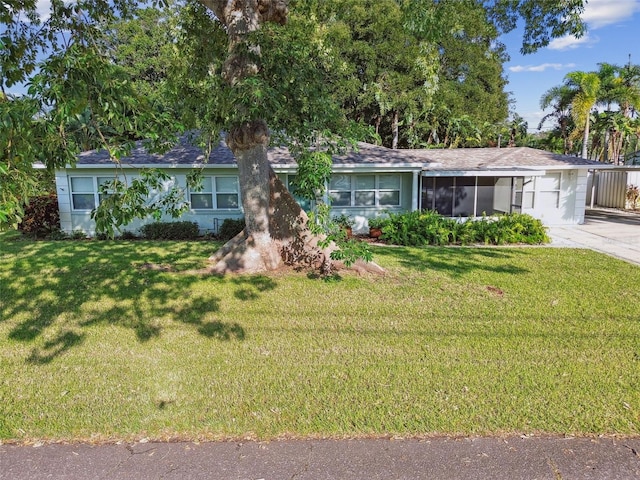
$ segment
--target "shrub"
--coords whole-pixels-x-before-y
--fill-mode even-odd
[[[55,229],[50,232],[46,235],[46,240],[58,241],[63,240],[68,240],[70,236],[60,229]]]
[[[217,236],[220,240],[227,241],[234,237],[242,231],[245,227],[245,222],[244,218],[238,219],[230,219],[228,218],[223,221],[218,231]]]
[[[151,240],[192,240],[198,238],[199,234],[199,228],[197,222],[183,221],[178,222],[157,222],[144,225],[140,228],[141,235],[145,238]]]
[[[85,232],[81,230],[74,230],[70,236],[69,238],[72,240],[86,240],[87,236]],[[106,236],[105,237],[101,239],[106,240]]]
[[[33,197],[25,207],[22,221],[18,226],[19,230],[24,234],[39,238],[47,237],[50,234],[60,228],[59,214],[57,197],[54,193],[44,196]]]
[[[547,243],[549,239],[545,228],[540,220],[534,218],[527,214],[514,213],[468,220],[463,222],[456,219],[445,217],[433,211],[416,211],[402,214],[391,214],[382,227],[382,238],[389,243],[408,246],[439,245],[448,245],[453,244],[464,245],[476,243],[491,244],[497,245],[519,243],[534,244]]]
[[[122,231],[118,238],[121,240],[134,240],[138,239],[138,236],[133,232],[127,230],[123,230],[125,231]]]
[[[374,218],[369,218],[367,221],[369,228],[378,229],[380,229],[387,225],[389,221],[389,217],[372,217]]]

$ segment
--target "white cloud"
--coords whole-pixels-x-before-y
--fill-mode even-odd
[[[565,69],[573,68],[577,65],[573,63],[566,64],[556,63],[545,63],[538,65],[526,65],[524,66],[520,65],[509,67],[509,71],[516,73],[523,72],[543,72],[548,69],[560,70]]]
[[[631,18],[636,12],[640,12],[640,0],[590,0],[585,4],[585,9],[581,17],[588,24],[588,29],[592,31],[610,25],[622,22]],[[599,42],[599,38],[591,35],[588,33],[579,38],[568,36],[563,37],[552,40],[547,47],[552,50],[568,50],[591,45]]]
[[[545,112],[537,110],[539,111],[530,111],[522,113],[518,112],[527,123],[527,129],[529,133],[538,133],[538,126],[541,120],[546,114]],[[543,131],[547,130],[553,127],[546,124],[543,127]]]
[[[635,12],[640,12],[640,0],[590,0],[585,6],[585,10],[581,17],[588,25],[592,29],[596,29],[622,21],[626,20],[631,18]]]
[[[49,18],[51,11],[50,13],[51,5],[51,0],[38,0],[36,4],[36,10],[41,19],[41,20],[45,21]]]
[[[578,39],[572,36],[566,36],[552,40],[547,47],[552,50],[565,50],[574,49],[583,46],[587,46],[598,42],[600,38],[590,36],[588,33]]]

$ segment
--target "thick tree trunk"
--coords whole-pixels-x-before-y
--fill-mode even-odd
[[[242,125],[229,133],[228,143],[238,162],[240,189],[242,194],[242,204],[244,209],[246,226],[244,231],[221,248],[209,261],[215,262],[210,271],[221,273],[230,272],[247,273],[274,270],[284,265],[303,265],[318,269],[326,273],[331,269],[330,255],[331,249],[323,250],[318,245],[318,239],[308,230],[308,217],[272,170],[268,161],[267,150],[269,138],[265,122],[256,121]]]

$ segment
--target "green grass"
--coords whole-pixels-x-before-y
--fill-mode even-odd
[[[217,245],[205,242],[31,242],[0,235],[0,438],[5,441],[64,440],[273,438],[282,436],[475,435],[522,433],[640,435],[640,268],[590,251],[544,248],[375,248],[376,260],[388,270],[384,278],[346,274],[329,281],[308,278],[304,273],[225,277],[191,275],[183,271],[201,267]],[[173,271],[144,268],[144,264],[172,265]]]

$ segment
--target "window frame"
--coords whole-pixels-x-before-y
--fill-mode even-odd
[[[72,212],[90,212],[97,208],[103,200],[103,197],[107,197],[111,194],[109,189],[106,193],[101,193],[100,188],[102,184],[108,181],[112,181],[117,179],[120,177],[98,174],[94,174],[92,175],[72,175],[68,177],[71,208]],[[93,195],[93,208],[77,208],[74,201],[74,195]],[[75,191],[73,179],[79,179],[77,178],[91,179],[92,187],[91,185],[92,191]]]
[[[536,190],[537,196],[543,204],[543,208],[548,208],[559,209],[560,207],[562,195],[562,178],[563,176],[561,171],[555,171],[553,172],[548,172],[537,180],[538,186]],[[545,178],[550,176],[557,177],[557,189],[541,188],[544,186],[538,184],[545,182]],[[555,206],[551,206],[543,201],[545,194],[549,194],[552,193],[556,194]]]
[[[72,211],[77,212],[89,212],[96,208],[98,204],[96,180],[96,176],[86,175],[76,175],[72,176],[69,176],[68,183],[69,181],[69,190],[71,207]],[[89,208],[80,208],[76,207],[75,197],[76,195],[93,196],[93,207]],[[74,190],[74,179],[91,179],[91,190]]]
[[[333,194],[349,192],[349,205],[343,205],[337,204],[331,201],[332,207],[349,208],[396,208],[402,206],[402,190],[403,184],[402,179],[402,175],[393,173],[341,173],[340,175],[349,178],[350,186],[350,190],[334,188],[331,188],[331,179],[326,193],[331,200]],[[381,203],[381,194],[398,191],[398,203],[395,204]],[[390,177],[397,178],[398,188],[381,188],[380,177]],[[358,188],[358,178],[373,177],[374,183],[372,188]],[[360,194],[368,193],[373,193],[373,204],[368,204],[357,201]],[[332,173],[332,180],[334,175]]]
[[[201,189],[197,191],[189,187],[188,196],[190,208],[195,211],[199,211],[208,212],[218,210],[230,211],[241,210],[241,201],[239,181],[239,177],[236,175],[226,175],[206,175],[202,177],[210,180],[210,190]],[[235,195],[237,198],[237,207],[218,207],[218,195]],[[220,178],[231,178],[235,180],[235,191],[218,191],[218,186],[216,180]],[[210,195],[211,201],[211,208],[193,206],[192,195]]]

